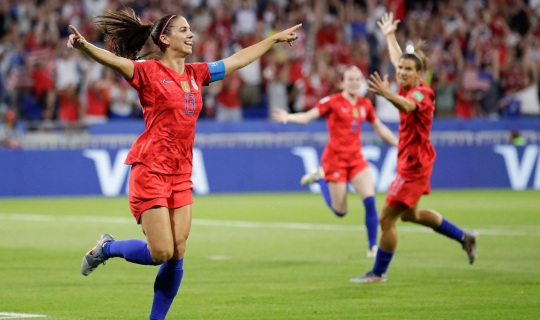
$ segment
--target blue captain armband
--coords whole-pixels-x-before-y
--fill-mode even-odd
[[[222,80],[225,76],[225,67],[224,63],[221,59],[220,61],[208,63],[208,67],[210,72],[210,82],[212,82]]]

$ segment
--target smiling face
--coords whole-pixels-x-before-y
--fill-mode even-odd
[[[413,59],[405,58],[401,58],[399,62],[397,73],[397,82],[404,90],[408,90],[414,87],[418,86],[420,79],[420,72],[417,68],[417,64]]]
[[[171,51],[180,54],[182,57],[186,57],[192,53],[193,47],[193,41],[194,35],[187,21],[184,17],[176,17],[169,22],[169,26],[167,26],[168,34],[161,35],[161,42],[166,45],[166,51]]]
[[[363,77],[362,73],[358,68],[354,67],[355,68],[350,68],[345,71],[343,75],[343,90],[348,94],[352,96],[358,95],[361,87]]]

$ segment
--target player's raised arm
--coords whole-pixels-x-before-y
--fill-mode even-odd
[[[132,61],[126,58],[120,57],[109,51],[97,47],[86,40],[74,26],[70,25],[69,27],[73,33],[69,37],[67,44],[67,48],[74,48],[83,52],[88,56],[99,63],[116,71],[122,75],[126,79],[132,79],[134,72],[134,66]]]
[[[233,72],[246,66],[262,56],[265,53],[276,43],[283,42],[287,42],[291,45],[298,37],[296,31],[303,24],[299,24],[269,37],[253,45],[243,49],[222,60],[225,66],[226,75],[233,73]]]
[[[394,16],[392,12],[388,13],[387,11],[383,16],[377,23],[386,38],[390,57],[392,63],[396,69],[397,69],[401,55],[402,55],[402,51],[398,43],[395,34],[396,29],[397,31],[397,26],[401,20],[394,20]]]

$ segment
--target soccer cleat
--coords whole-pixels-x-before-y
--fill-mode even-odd
[[[470,231],[465,231],[462,243],[462,247],[466,252],[468,256],[471,266],[474,262],[477,256],[478,251],[477,242],[479,238],[479,233],[475,231],[469,232]]]
[[[88,253],[84,255],[83,260],[82,258],[81,272],[84,276],[88,276],[90,274],[101,264],[105,264],[105,262],[108,258],[103,255],[102,250],[105,243],[109,242],[114,241],[114,237],[109,234],[103,234],[97,242],[97,243]]]
[[[365,274],[365,275],[350,279],[349,282],[354,283],[367,283],[380,282],[384,282],[388,279],[387,278],[386,274],[378,275],[377,275],[371,271]]]
[[[366,253],[367,258],[375,258],[377,253],[378,249],[377,245],[374,245],[371,247],[372,248],[367,250],[367,255]]]
[[[319,167],[314,171],[310,173],[305,174],[301,179],[300,184],[305,187],[316,182],[324,177],[324,173],[322,169],[322,168]]]

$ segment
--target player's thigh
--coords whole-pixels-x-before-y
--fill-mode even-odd
[[[353,176],[351,180],[351,184],[353,185],[355,189],[362,199],[364,199],[375,194],[373,180],[370,172],[368,166]]]
[[[408,215],[412,213],[417,208],[408,208],[400,206],[396,206],[385,204],[382,209],[380,215],[379,219],[381,227],[384,228],[395,224],[398,219],[404,215]]]
[[[346,210],[347,183],[331,181],[327,182],[332,202],[332,204],[335,209],[342,209]]]

